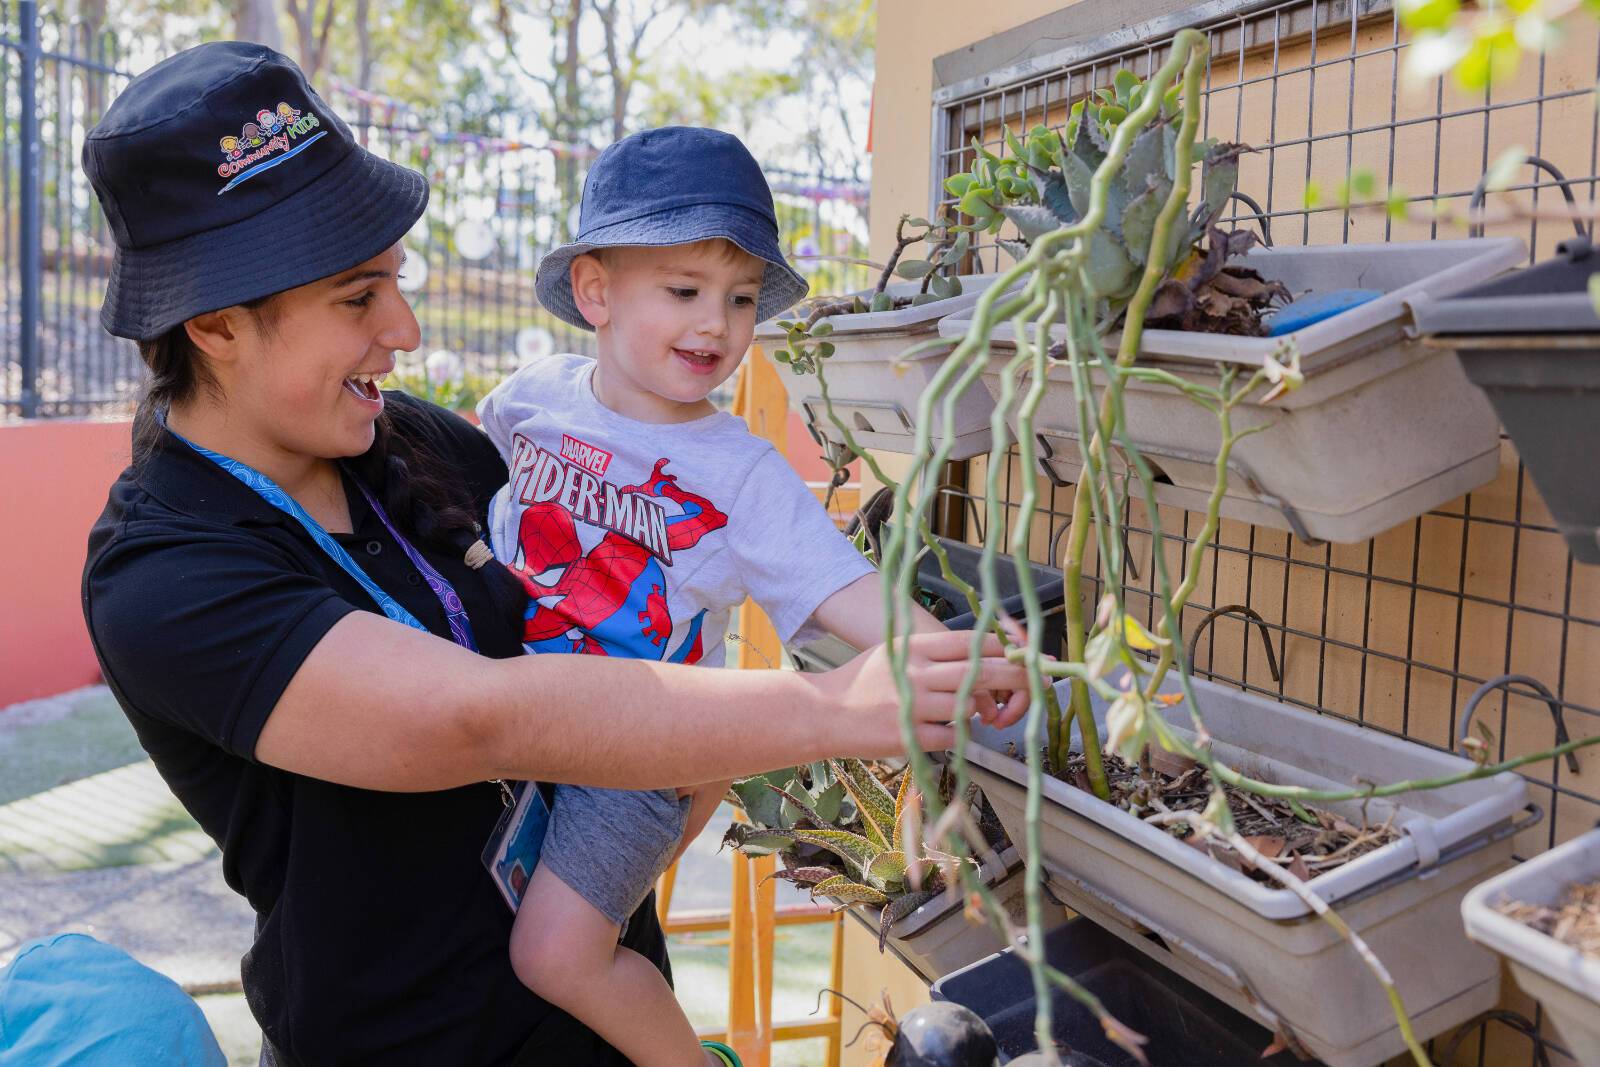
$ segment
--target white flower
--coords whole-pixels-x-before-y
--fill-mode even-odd
[[[1119,695],[1109,708],[1106,717],[1107,738],[1106,748],[1116,752],[1131,762],[1135,760],[1147,742],[1148,725],[1147,716],[1147,706],[1141,693],[1135,688],[1130,688]]]
[[[1273,352],[1266,354],[1263,358],[1263,369],[1272,387],[1261,399],[1262,405],[1271,403],[1286,393],[1298,388],[1305,382],[1300,363],[1300,352],[1297,345],[1290,342],[1284,342]],[[1287,364],[1280,361],[1279,356],[1285,352],[1289,355]]]

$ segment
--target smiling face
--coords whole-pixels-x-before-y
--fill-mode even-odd
[[[250,453],[266,452],[282,458],[336,459],[364,454],[374,439],[374,423],[384,407],[378,384],[394,367],[396,350],[413,351],[420,342],[418,322],[397,283],[404,254],[399,245],[347,271],[279,294],[255,315],[236,307],[190,320],[190,335],[208,355],[208,368],[224,399],[231,433],[246,434]]]
[[[575,301],[587,320],[596,328],[599,354],[593,385],[597,396],[610,409],[645,422],[679,422],[701,417],[715,410],[705,398],[734,373],[751,342],[765,262],[722,239],[659,248],[630,246],[577,257],[570,268]]]

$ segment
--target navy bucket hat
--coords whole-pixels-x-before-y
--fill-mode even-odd
[[[381,159],[357,145],[344,121],[311,89],[299,68],[284,55],[258,44],[216,41],[174,55],[132,80],[84,141],[83,166],[109,221],[116,248],[100,320],[110,334],[150,341],[195,315],[284,291],[337,273],[374,257],[400,240],[422,214],[429,194],[423,175]]]
[[[757,162],[737,137],[721,131],[691,127],[664,127],[633,134],[607,147],[592,164],[584,184],[577,241],[554,250],[541,261],[535,281],[539,303],[562,320],[584,330],[592,329],[575,304],[570,282],[570,264],[575,257],[605,247],[677,245],[723,237],[767,263],[757,301],[757,321],[763,321],[798,303],[810,286],[789,264],[780,249],[777,221],[771,192]]]

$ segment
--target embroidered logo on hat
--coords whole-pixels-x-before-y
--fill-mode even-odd
[[[281,101],[274,110],[262,109],[256,113],[255,121],[245,123],[238,136],[226,135],[219,140],[219,147],[226,158],[216,169],[220,176],[231,179],[217,192],[219,196],[245,181],[294,157],[324,136],[326,131],[304,136],[321,125],[316,115],[308,110],[296,109]]]

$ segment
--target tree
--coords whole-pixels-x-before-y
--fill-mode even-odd
[[[316,25],[316,0],[285,0],[288,13],[296,31],[299,64],[309,79],[315,82],[325,60],[336,7],[335,0],[324,0],[320,29]],[[368,5],[362,4],[362,19],[358,24],[362,35],[369,31],[363,17],[369,14]]]
[[[283,44],[277,0],[232,0],[235,37],[239,40],[256,42],[281,51]]]

